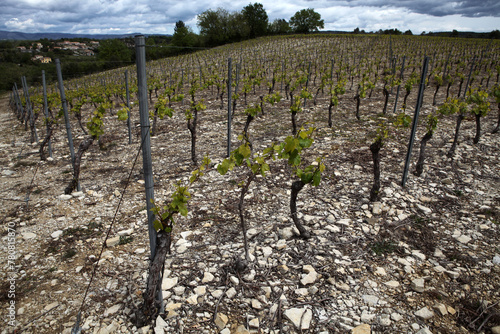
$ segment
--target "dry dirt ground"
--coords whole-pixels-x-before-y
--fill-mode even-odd
[[[455,117],[441,117],[436,133],[428,145],[425,172],[420,178],[410,173],[405,189],[400,186],[409,133],[409,129],[393,129],[381,152],[382,184],[379,202],[369,202],[373,165],[369,149],[378,123],[391,121],[393,114],[379,115],[383,103],[380,92],[361,103],[361,122],[354,118],[353,92],[347,92],[334,115],[334,127],[326,127],[327,103],[323,96],[315,107],[310,101],[298,121],[316,126],[315,143],[303,156],[309,162],[322,155],[326,167],[319,187],[306,186],[299,194],[298,214],[313,235],[306,241],[295,236],[288,209],[292,171],[283,161],[272,162],[270,174],[253,182],[244,204],[252,261],[241,271],[235,270],[235,259],[243,254],[238,215],[239,184],[248,172],[238,168],[222,177],[215,169],[226,153],[226,116],[212,96],[207,96],[207,110],[201,112],[197,149],[198,161],[207,153],[212,160],[211,170],[192,188],[188,216],[179,218],[174,228],[172,251],[167,257],[163,285],[166,313],[147,328],[134,327],[134,312],[142,300],[148,266],[149,252],[141,155],[132,171],[133,163],[139,149],[138,127],[134,127],[133,143],[129,145],[125,123],[108,113],[102,148],[94,143],[82,159],[81,192],[69,198],[62,196],[72,174],[64,124],[58,124],[53,141],[53,160],[40,162],[37,144],[30,144],[30,136],[8,105],[8,96],[0,100],[1,282],[1,333],[68,333],[74,324],[105,237],[117,213],[109,238],[120,236],[118,245],[106,247],[82,310],[82,333],[247,333],[349,333],[368,328],[374,333],[491,333],[500,322],[500,136],[489,131],[496,123],[496,109],[483,119],[483,135],[478,145],[472,144],[476,126],[470,116],[462,125],[459,145],[453,160],[446,157],[454,133]],[[160,121],[158,134],[151,139],[156,202],[168,200],[176,180],[186,181],[193,169],[189,153],[190,138],[182,111]],[[292,132],[287,99],[268,109],[249,126],[256,152],[275,141],[281,141]],[[236,137],[243,129],[245,118],[240,105],[233,121],[233,148],[238,145]],[[425,126],[419,126],[410,170],[412,172]],[[84,136],[73,117],[72,128],[76,148]],[[422,119],[430,112],[431,88],[425,97]],[[11,326],[8,306],[15,302],[15,326]],[[9,253],[9,238],[15,233],[15,249]],[[138,110],[133,108],[133,122],[138,123]],[[39,125],[38,133],[41,138],[46,132]],[[415,106],[413,92],[408,106]],[[8,278],[16,275],[14,287]]]

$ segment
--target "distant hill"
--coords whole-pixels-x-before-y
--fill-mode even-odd
[[[122,35],[114,34],[82,34],[60,33],[32,33],[16,32],[4,31],[0,30],[0,40],[37,40],[45,38],[53,40],[64,39],[78,38],[101,39],[111,39],[118,38],[133,37],[141,33],[121,34]]]

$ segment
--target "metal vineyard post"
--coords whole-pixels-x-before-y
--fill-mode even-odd
[[[156,243],[157,233],[154,227],[155,214],[152,211],[154,199],[154,186],[152,168],[149,115],[148,104],[148,91],[146,71],[145,38],[142,34],[135,37],[136,56],[137,76],[137,80],[139,99],[139,104],[141,131],[143,159],[143,166],[145,186],[147,214],[148,220],[148,228],[150,244],[150,260],[152,261],[156,252]],[[158,291],[157,299],[161,304],[161,310],[163,310],[163,301],[161,287]],[[162,280],[160,276],[160,285]]]
[[[62,106],[64,114],[67,133],[68,143],[70,151],[71,157],[71,162],[74,169],[75,155],[71,130],[70,120],[69,119],[67,106],[67,102],[65,94],[62,75],[60,62],[59,58],[55,60],[60,93]],[[78,182],[77,191],[81,191],[80,185]]]
[[[48,134],[50,130],[50,126],[48,120],[49,115],[48,114],[47,94],[46,87],[45,71],[43,69],[42,71],[42,80],[43,88],[44,108],[44,113],[47,120],[47,125],[46,123],[47,128],[47,132]],[[52,150],[51,143],[51,139],[49,138],[48,144],[49,156],[52,157]]]
[[[410,162],[411,154],[417,127],[418,119],[419,114],[422,103],[423,96],[425,85],[425,79],[427,71],[429,59],[427,56],[424,59],[424,60],[420,82],[420,84],[414,116],[412,125],[412,129],[406,157],[405,164],[402,181],[402,187],[404,187],[406,182]]]

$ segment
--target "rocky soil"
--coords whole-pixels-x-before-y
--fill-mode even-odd
[[[226,116],[212,96],[207,98],[208,109],[201,113],[197,158],[210,155],[213,167],[192,188],[188,217],[179,217],[173,232],[173,245],[166,262],[162,286],[165,310],[152,325],[137,329],[134,324],[135,309],[141,304],[148,267],[149,252],[141,155],[131,170],[139,148],[138,127],[130,146],[125,123],[108,114],[102,150],[95,143],[83,159],[81,178],[82,191],[64,196],[64,189],[72,178],[64,125],[58,125],[53,143],[53,158],[40,163],[37,144],[30,144],[30,136],[8,107],[8,98],[4,97],[0,108],[1,230],[1,333],[70,333],[97,261],[99,266],[82,309],[81,333],[390,333],[500,333],[500,135],[488,132],[496,123],[496,109],[482,121],[484,132],[478,145],[471,144],[476,128],[472,118],[465,120],[454,159],[445,157],[454,135],[455,117],[443,117],[427,148],[428,156],[422,177],[410,174],[405,188],[400,186],[410,130],[393,130],[381,152],[382,184],[379,202],[369,202],[373,165],[369,148],[378,124],[393,117],[378,115],[383,105],[382,95],[361,101],[362,121],[355,121],[352,94],[348,91],[335,114],[333,129],[326,126],[328,102],[320,97],[316,106],[309,102],[298,123],[313,122],[317,128],[314,145],[304,154],[309,161],[323,155],[326,169],[319,187],[306,186],[299,194],[298,214],[313,236],[307,240],[298,238],[288,212],[292,170],[283,162],[273,162],[268,177],[257,177],[244,201],[252,262],[242,266],[243,242],[238,215],[239,184],[245,177],[245,171],[238,168],[222,177],[215,168],[225,155]],[[152,140],[156,202],[168,200],[176,180],[186,181],[193,169],[189,153],[190,139],[182,111],[159,122],[160,132]],[[259,117],[249,126],[256,151],[292,133],[286,99]],[[15,229],[15,298],[9,298],[8,227]],[[240,106],[234,120],[233,148],[237,146],[237,135],[242,131],[245,119]],[[73,131],[76,146],[85,137],[73,118]],[[9,326],[8,305],[15,299],[15,326]],[[422,120],[431,109],[432,93],[425,96]],[[116,217],[100,261],[98,255],[116,213]],[[418,142],[426,130],[420,125],[412,161],[416,161]],[[138,112],[134,107],[133,119],[137,126]]]

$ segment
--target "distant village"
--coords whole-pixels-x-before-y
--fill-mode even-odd
[[[95,56],[94,50],[99,47],[99,41],[91,41],[87,43],[68,41],[61,41],[63,42],[58,42],[48,51],[61,50],[67,50],[72,51],[75,56]],[[28,48],[24,46],[18,46],[17,50],[21,52],[41,52],[43,47],[42,43],[38,42],[35,42]],[[34,55],[30,60],[43,63],[52,63],[52,58],[41,55]]]

